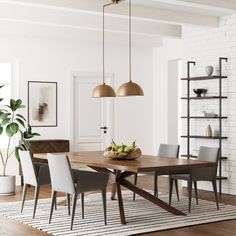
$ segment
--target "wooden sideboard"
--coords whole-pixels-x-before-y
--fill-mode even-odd
[[[58,152],[69,152],[69,140],[51,139],[47,139],[49,140],[31,140],[29,141],[31,149],[31,151],[33,154],[36,153],[41,153]]]
[[[69,152],[70,150],[69,140],[55,139],[49,139],[45,140],[29,140],[31,151],[33,154],[38,153],[46,153],[65,152]],[[20,165],[19,173],[21,176],[21,185],[23,185],[23,176],[21,168],[21,166]]]

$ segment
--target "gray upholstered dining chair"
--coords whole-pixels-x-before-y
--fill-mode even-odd
[[[104,222],[106,226],[106,189],[109,177],[108,174],[89,171],[72,170],[70,164],[68,157],[64,155],[59,155],[47,154],[52,186],[52,197],[50,215],[49,219],[49,223],[51,223],[54,205],[55,204],[57,192],[62,192],[67,194],[68,208],[68,213],[70,216],[70,195],[72,195],[72,199],[73,203],[72,203],[71,226],[71,231],[73,227],[74,218],[78,195],[81,194],[82,218],[84,218],[84,193],[87,192],[100,190],[102,193],[103,206],[104,214]]]
[[[28,187],[30,186],[34,186],[35,188],[34,205],[33,214],[33,218],[35,218],[35,216],[37,205],[41,185],[51,184],[50,178],[48,165],[40,163],[34,163],[33,159],[31,155],[30,151],[21,151],[19,150],[20,161],[22,168],[24,178],[24,182],[22,199],[21,210],[21,214],[23,211],[24,205]]]
[[[158,157],[165,157],[178,158],[179,156],[179,150],[180,146],[178,145],[164,144],[160,144],[158,152]],[[158,176],[164,175],[168,175],[170,174],[169,171],[157,171],[148,173],[150,176],[150,174],[154,176],[154,196],[157,196],[158,198]],[[177,198],[179,202],[179,200],[178,183],[176,179],[175,182],[175,183]],[[134,184],[137,185],[137,180],[138,174],[135,174],[134,177]],[[135,200],[135,192],[133,195],[133,200]],[[184,171],[180,172],[183,173],[183,172]],[[185,170],[184,174],[186,172]]]
[[[217,195],[217,187],[216,183],[217,173],[217,167],[219,155],[219,148],[207,147],[201,146],[200,149],[197,160],[207,161],[211,161],[216,163],[216,166],[214,167],[199,168],[191,170],[188,174],[176,174],[170,175],[170,185],[169,200],[169,204],[171,204],[171,198],[172,194],[173,182],[175,180],[184,180],[188,182],[189,205],[189,213],[191,210],[192,187],[192,183],[194,183],[196,199],[198,205],[197,183],[197,181],[208,181],[212,182],[213,189],[214,191],[217,208],[219,211],[219,207]]]

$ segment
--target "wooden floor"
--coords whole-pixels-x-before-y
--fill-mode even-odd
[[[144,235],[151,236],[236,236],[236,220],[230,220],[221,222],[208,224],[197,226],[187,227],[179,229],[152,233],[146,234]],[[3,217],[0,217],[0,236],[30,236],[35,235],[37,236],[48,235],[32,228],[28,226],[18,223],[14,221],[8,220]],[[7,197],[0,197],[0,202],[18,201],[21,200],[22,187],[17,187],[16,195]],[[143,176],[138,178],[139,185],[148,189],[152,189],[152,178],[148,176]],[[220,200],[222,202],[234,205],[236,205],[236,196],[223,195]],[[168,186],[166,178],[159,178],[159,191],[164,192],[168,192]],[[213,200],[213,195],[211,192],[203,191],[199,191],[199,198],[209,200]],[[51,195],[50,191],[50,187],[45,187],[41,189],[40,198],[47,198]],[[33,199],[34,190],[35,189],[31,188],[28,194],[27,199]],[[182,195],[186,195],[186,192],[184,188],[181,192]]]

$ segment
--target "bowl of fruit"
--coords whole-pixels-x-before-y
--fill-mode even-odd
[[[131,144],[126,145],[122,144],[123,145],[117,145],[113,139],[112,142],[110,146],[105,150],[104,155],[106,157],[110,159],[117,160],[132,160],[136,159],[140,157],[142,153],[140,149],[136,146],[135,141]]]

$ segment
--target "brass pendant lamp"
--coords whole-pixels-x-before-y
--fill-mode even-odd
[[[93,89],[92,96],[94,98],[111,97],[116,97],[116,94],[113,88],[105,83],[105,7],[115,4],[116,4],[120,1],[114,0],[112,0],[112,3],[107,4],[103,5],[103,83],[97,86]]]
[[[138,84],[133,82],[132,79],[132,73],[131,56],[131,39],[132,41],[131,36],[131,0],[129,0],[129,82],[122,84],[119,88],[117,94],[119,97],[128,96],[144,96],[144,93],[142,89]]]

